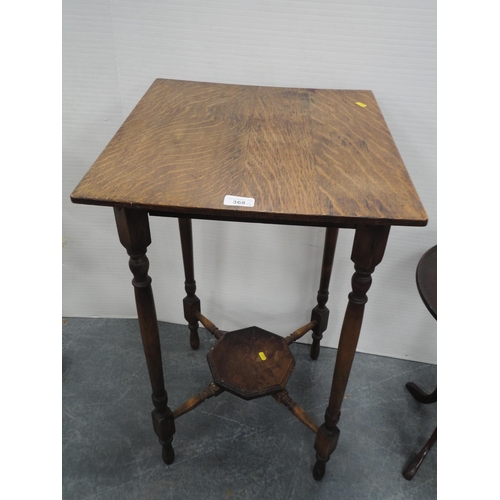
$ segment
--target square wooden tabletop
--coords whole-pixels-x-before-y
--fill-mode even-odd
[[[422,226],[427,224],[427,216],[372,92],[365,90],[300,89],[250,86],[156,79],[73,192],[71,198],[74,203],[142,208],[167,215],[185,215],[217,219],[300,224],[354,226],[358,223]],[[239,197],[253,200],[250,204]],[[252,206],[240,206],[238,201]]]

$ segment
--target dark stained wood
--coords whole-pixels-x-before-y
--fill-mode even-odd
[[[437,388],[431,393],[426,393],[416,384],[412,382],[408,382],[405,386],[412,396],[418,401],[423,404],[429,404],[437,402]]]
[[[329,294],[329,285],[333,264],[336,245],[338,237],[338,228],[334,228],[328,227],[325,232],[325,239],[321,273],[320,284],[317,296],[317,305],[312,312],[311,319],[316,322],[316,326],[314,327],[312,336],[313,342],[311,346],[310,355],[313,360],[318,358],[320,350],[320,342],[323,336],[323,333],[327,328],[329,316],[329,310],[326,306]]]
[[[254,326],[247,328],[226,333],[209,353],[207,357],[215,384],[242,398],[247,400],[268,395],[278,391],[284,389],[295,365],[295,361],[284,338]]]
[[[403,476],[408,480],[414,479],[413,478],[430,450],[435,443],[437,439],[437,426],[428,440],[418,454],[414,458],[405,468],[403,472]]]
[[[336,448],[340,431],[337,426],[340,416],[340,412],[360,333],[365,304],[368,300],[366,295],[371,285],[372,280],[371,275],[376,267],[382,260],[391,226],[359,226],[356,230],[351,258],[355,265],[355,272],[352,278],[352,291],[349,295],[349,299],[341,331],[329,401],[325,414],[325,421],[318,430],[315,443],[316,457],[317,461],[313,469],[313,475],[316,480],[320,480],[324,476],[326,463],[332,453]]]
[[[200,300],[196,295],[196,282],[194,276],[193,238],[192,237],[192,223],[190,218],[178,218],[185,276],[185,289],[187,296],[183,299],[184,313],[185,318],[188,323],[188,327],[190,331],[190,344],[192,349],[196,350],[199,348],[198,321],[195,314],[200,311]]]
[[[320,219],[313,218],[307,221],[294,219],[294,215],[287,218],[264,219],[254,217],[250,214],[245,213],[243,217],[237,214],[230,215],[226,213],[220,214],[196,212],[198,213],[189,213],[190,219],[203,220],[224,221],[244,223],[253,223],[279,225],[287,225],[313,227],[326,227],[325,223]],[[177,218],[179,215],[178,210],[174,213],[167,210],[163,211],[147,210],[149,215],[157,217],[173,217]],[[355,229],[356,224],[351,221],[335,223],[334,226],[340,228]],[[372,224],[379,224],[375,219]],[[333,224],[329,226],[333,227]]]
[[[437,245],[427,251],[421,258],[417,266],[416,275],[417,288],[424,303],[431,314],[437,321]],[[431,448],[437,440],[437,426],[433,433],[420,451],[406,467],[403,471],[403,475],[407,480],[411,480],[418,470]],[[431,393],[425,393],[416,383],[410,382],[405,385],[414,399],[423,404],[429,404],[437,402],[437,388]]]
[[[129,256],[129,265],[134,277],[132,281],[134,291],[140,329],[151,385],[153,391],[152,398],[154,409],[152,413],[153,427],[162,447],[162,458],[168,465],[174,462],[174,451],[172,445],[172,441],[175,430],[174,418],[172,412],[168,406],[168,397],[165,389],[158,326],[154,301],[151,285],[151,279],[148,274],[149,262],[146,256],[147,248],[151,242],[148,217],[147,213],[141,210],[114,208],[115,216],[120,241],[126,249]]]
[[[418,290],[422,300],[433,317],[437,320],[437,245],[427,251],[421,258],[417,266],[416,275],[416,281]]]
[[[177,216],[203,216],[272,222],[339,224],[359,224],[426,225],[427,217],[372,92],[364,90],[297,89],[219,84],[156,79],[71,195],[73,202],[80,203],[141,208]],[[226,194],[255,198],[254,208],[222,205]],[[355,102],[364,102],[366,107],[360,107]]]
[[[177,408],[175,416],[180,416],[225,389],[247,399],[271,394],[316,433],[315,447],[317,460],[312,473],[317,480],[323,478],[326,463],[338,442],[340,411],[358,340],[372,272],[382,259],[391,225],[426,226],[427,217],[373,94],[367,90],[298,89],[217,84],[156,79],[71,195],[73,203],[114,206],[119,236],[129,255],[140,327],[153,394],[153,425],[162,445],[164,462],[174,461],[172,442],[175,426],[164,385],[158,329],[146,254],[150,241],[148,214],[179,217],[185,276],[184,314],[189,326],[191,347],[198,348],[198,321],[214,334],[219,342],[207,356],[215,384]],[[229,333],[222,332],[200,312],[200,301],[196,295],[191,218],[320,226],[327,227],[319,291],[311,322],[284,339],[256,327]],[[287,345],[313,328],[312,359],[318,358],[320,340],[328,321],[327,298],[338,227],[356,228],[352,254],[355,270],[341,334],[325,422],[318,428],[306,413],[292,400],[284,389],[295,362]],[[222,203],[226,195],[255,198],[255,207],[227,206]]]
[[[185,402],[172,412],[175,419],[191,411],[208,399],[212,397],[220,395],[225,390],[212,382],[207,388],[198,394],[194,396]]]
[[[304,424],[316,434],[318,426],[306,411],[295,402],[289,395],[287,390],[285,389],[271,395],[279,402],[289,409],[296,418]]]

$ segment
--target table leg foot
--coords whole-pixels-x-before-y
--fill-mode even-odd
[[[316,463],[313,469],[313,476],[316,480],[320,480],[324,476],[326,464],[329,460],[332,453],[336,449],[340,433],[340,432],[336,424],[338,423],[340,416],[340,411],[336,416],[331,415],[328,408],[325,413],[325,423],[321,425],[318,429],[314,446],[316,453]]]
[[[162,458],[165,464],[170,465],[174,462],[175,456],[174,450],[172,444],[172,439],[171,437],[170,442],[162,443]]]
[[[173,413],[167,405],[168,398],[166,392],[160,396],[152,396],[152,400],[155,407],[151,414],[152,418],[154,431],[157,436],[162,447],[162,457],[164,462],[169,465],[174,462],[174,451],[172,445],[173,437],[175,433],[175,425]]]
[[[313,476],[316,481],[318,481],[322,480],[325,474],[326,470],[326,461],[320,460],[322,459],[317,458],[317,460],[313,468]]]
[[[315,345],[315,343],[313,339],[313,344],[311,345],[310,354],[310,358],[313,360],[317,360],[319,356],[320,349],[320,345],[318,341]]]
[[[196,333],[195,334],[191,334],[190,339],[190,347],[194,350],[198,350],[199,348],[200,343],[199,338],[196,331]]]

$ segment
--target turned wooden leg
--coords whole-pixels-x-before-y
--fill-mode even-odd
[[[185,275],[185,289],[187,296],[183,299],[184,311],[184,315],[190,331],[190,344],[193,350],[199,349],[198,321],[195,314],[200,312],[200,299],[195,295],[196,289],[196,282],[194,276],[193,241],[192,236],[192,222],[190,218],[178,218],[182,250]]]
[[[384,253],[389,232],[390,226],[357,226],[351,258],[355,265],[355,272],[352,278],[352,291],[349,295],[349,299],[341,331],[329,402],[325,415],[325,421],[318,430],[315,443],[316,456],[317,460],[313,470],[313,475],[316,480],[322,479],[325,473],[326,464],[337,445],[340,431],[337,426],[340,416],[340,412],[361,328],[365,304],[367,300],[366,294],[370,287],[372,281],[371,276],[376,265],[380,263]]]
[[[313,329],[312,337],[313,341],[311,346],[310,355],[313,360],[318,359],[320,348],[320,342],[323,336],[323,332],[327,329],[329,314],[329,310],[326,306],[329,294],[329,286],[338,234],[338,228],[331,228],[326,228],[320,284],[317,296],[317,305],[312,311],[311,320],[316,321],[316,325]]]
[[[126,249],[129,256],[129,265],[134,277],[132,283],[134,287],[136,304],[140,329],[152,390],[152,399],[154,407],[152,413],[153,427],[162,446],[162,457],[166,464],[171,464],[174,460],[174,451],[172,445],[172,441],[175,430],[174,418],[172,412],[168,406],[168,397],[165,389],[158,326],[154,301],[151,285],[151,279],[148,274],[149,262],[146,256],[147,247],[151,242],[148,215],[147,211],[124,208],[114,208],[115,216],[120,241]]]

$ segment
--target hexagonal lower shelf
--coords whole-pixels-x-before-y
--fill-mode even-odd
[[[295,366],[295,360],[284,338],[255,326],[226,333],[208,354],[207,358],[215,383],[232,393],[244,399],[249,400],[274,393],[284,388]]]

